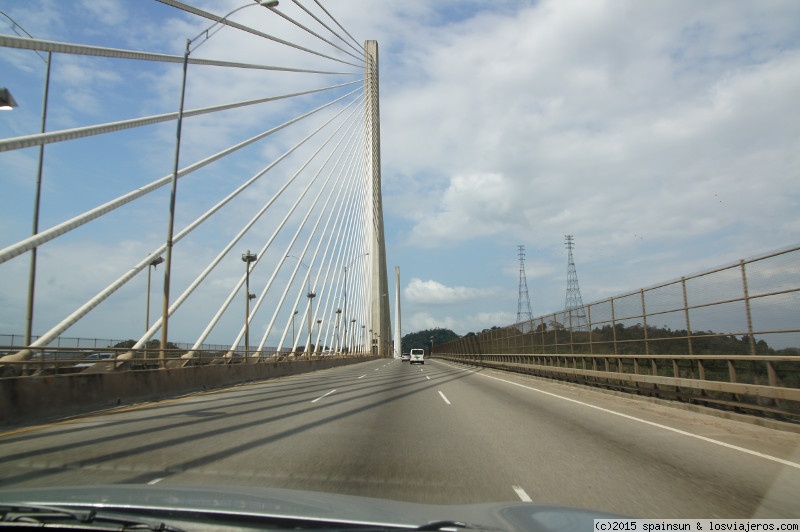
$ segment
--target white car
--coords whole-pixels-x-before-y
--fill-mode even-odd
[[[115,358],[115,353],[95,353],[87,356],[83,359],[84,361],[77,364],[74,367],[84,368],[93,366],[96,363],[101,361]]]
[[[418,363],[420,364],[424,364],[424,349],[411,349],[410,354],[410,364],[414,364]]]

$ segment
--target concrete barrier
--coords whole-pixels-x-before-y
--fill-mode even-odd
[[[0,425],[48,421],[101,409],[163,399],[204,390],[298,374],[368,361],[376,357],[355,357],[345,358],[331,357],[306,360],[298,359],[276,362],[224,364],[136,371],[122,371],[106,373],[83,373],[67,375],[51,375],[31,377],[16,377],[0,379]]]

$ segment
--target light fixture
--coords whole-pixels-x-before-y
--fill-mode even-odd
[[[18,105],[16,101],[13,97],[8,89],[4,87],[0,88],[0,110],[10,110]]]

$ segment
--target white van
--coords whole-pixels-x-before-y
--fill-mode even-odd
[[[424,349],[411,349],[410,354],[410,364],[416,364],[414,363],[424,364]]]

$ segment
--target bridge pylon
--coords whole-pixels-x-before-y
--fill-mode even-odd
[[[391,330],[385,243],[382,207],[381,181],[380,134],[378,51],[378,43],[374,40],[366,40],[365,45],[365,77],[366,163],[367,178],[371,189],[371,223],[368,229],[371,235],[370,244],[371,280],[370,286],[371,320],[371,352],[384,358],[391,355],[392,334]]]

